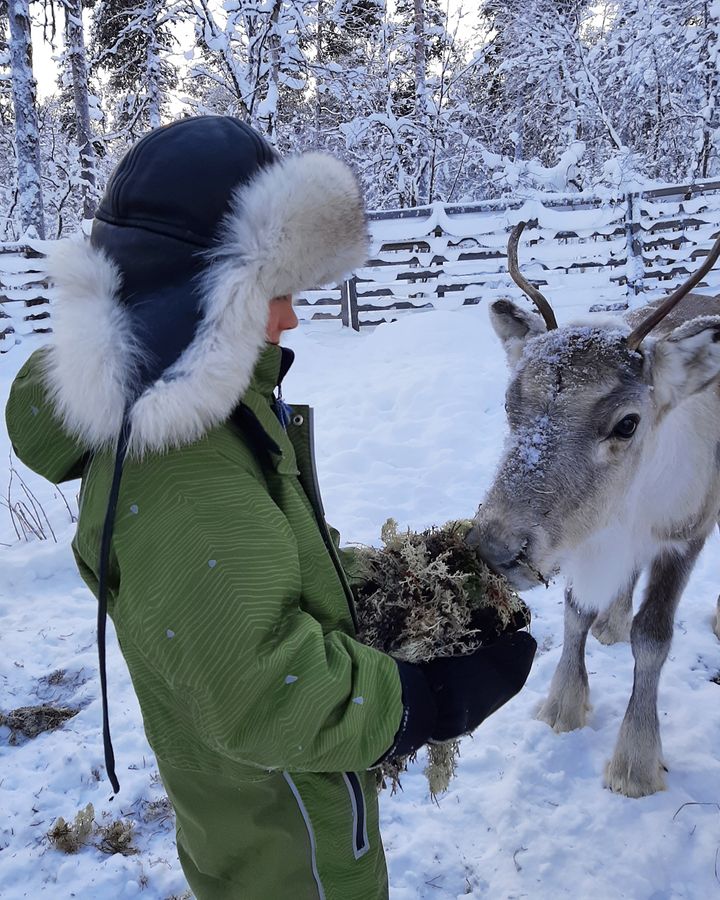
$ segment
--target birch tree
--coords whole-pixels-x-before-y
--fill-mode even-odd
[[[82,188],[83,218],[88,219],[93,217],[97,203],[97,187],[96,164],[90,112],[90,94],[82,11],[82,0],[63,0],[65,19],[65,51],[71,77],[75,119],[75,133],[79,152]]]
[[[415,121],[418,132],[417,148],[419,159],[417,192],[419,204],[429,202],[430,162],[429,105],[427,79],[427,52],[425,26],[425,0],[413,0],[413,55],[415,82]]]
[[[12,89],[15,125],[15,141],[17,180],[18,208],[20,224],[23,233],[34,233],[41,238],[45,238],[45,227],[41,176],[40,143],[36,103],[36,84],[33,72],[30,11],[28,0],[8,0],[8,12],[10,36],[9,52],[12,77]]]
[[[0,241],[13,237],[13,216],[16,204],[17,192],[16,187],[15,136],[12,91],[12,79],[10,61],[7,2],[0,0],[0,154],[9,163],[0,168]]]
[[[687,59],[697,61],[698,110],[694,120],[693,137],[694,157],[689,175],[693,178],[707,178],[712,172],[717,172],[720,158],[720,0],[703,0],[691,16],[688,24]]]

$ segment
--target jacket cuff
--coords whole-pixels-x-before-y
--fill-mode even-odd
[[[391,746],[373,766],[379,765],[389,759],[406,756],[412,754],[428,741],[433,730],[437,716],[437,707],[432,690],[420,667],[416,665],[396,660],[401,683],[403,710],[400,725]]]

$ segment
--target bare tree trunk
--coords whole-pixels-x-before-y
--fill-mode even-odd
[[[247,10],[243,10],[242,19],[247,36],[247,59],[243,78],[238,80],[244,84],[248,85],[244,116],[253,127],[258,127],[257,108],[260,104],[259,89],[262,49],[261,29],[258,23],[258,17]],[[238,87],[240,97],[243,92]]]
[[[32,60],[31,31],[28,0],[9,0],[8,13],[10,28],[10,60],[12,75],[12,88],[15,119],[18,194],[22,231],[33,229],[41,239],[45,237],[38,122],[36,106],[36,83],[33,75]]]
[[[515,131],[516,135],[514,143],[514,161],[518,162],[524,159],[524,107],[522,97],[519,97],[517,101],[515,120]]]
[[[267,85],[265,97],[262,104],[262,112],[259,116],[266,138],[271,145],[275,146],[277,142],[277,112],[279,97],[280,38],[278,32],[278,22],[283,0],[275,0],[270,18],[268,42],[269,52],[269,66],[267,74]]]
[[[157,38],[158,18],[158,4],[153,0],[148,0],[145,10],[145,25],[148,37],[146,55],[147,89],[148,103],[148,118],[151,129],[159,128],[162,124],[161,117],[160,55]]]
[[[315,95],[315,147],[321,146],[322,121],[322,94],[321,90],[322,82],[325,73],[319,75],[322,69],[325,61],[324,56],[324,47],[323,43],[325,19],[325,5],[323,0],[317,0],[316,58]]]
[[[83,219],[91,219],[94,215],[97,203],[96,182],[96,163],[92,137],[89,107],[87,63],[82,18],[82,0],[66,0],[65,11],[66,42],[68,56],[72,77],[78,147],[80,156],[83,203]]]
[[[253,104],[255,100],[254,93],[247,98],[242,87],[255,65],[255,34],[254,21],[244,8],[237,9],[228,14],[224,28],[220,27],[206,0],[192,0],[189,9],[190,15],[196,19],[204,32],[209,32],[215,43],[212,53],[227,81],[228,91],[233,95],[236,106],[235,114],[249,122],[254,123]],[[239,21],[243,22],[247,30],[248,42],[247,59],[244,64],[239,56],[233,53],[231,39]]]
[[[418,149],[417,204],[421,205],[430,202],[429,191],[430,148],[429,127],[429,117],[426,78],[425,17],[424,0],[414,0],[414,20],[413,24],[414,40],[415,98],[415,118],[419,136]]]
[[[708,37],[702,50],[706,100],[702,118],[702,144],[695,169],[704,178],[708,177],[713,149],[717,154],[718,148],[713,146],[713,139],[718,130],[719,119],[718,114],[719,105],[718,94],[720,90],[720,74],[718,70],[717,55],[720,50],[720,17],[717,4],[710,6],[704,2],[704,28]]]

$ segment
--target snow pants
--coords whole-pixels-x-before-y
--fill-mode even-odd
[[[159,761],[160,774],[176,813],[178,854],[185,875],[197,900],[388,900],[387,870],[379,832],[376,781],[373,773],[268,773],[255,780],[242,781],[178,769]]]

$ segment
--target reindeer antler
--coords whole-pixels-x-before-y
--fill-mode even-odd
[[[512,230],[507,246],[508,270],[514,282],[534,303],[543,317],[548,330],[553,330],[558,328],[556,317],[548,301],[539,290],[520,274],[518,264],[518,245],[519,239],[527,223],[521,220]]]
[[[713,245],[702,266],[684,282],[659,306],[638,325],[627,338],[627,345],[631,351],[636,351],[641,343],[651,330],[657,326],[672,310],[679,302],[713,267],[720,256],[720,235]]]

